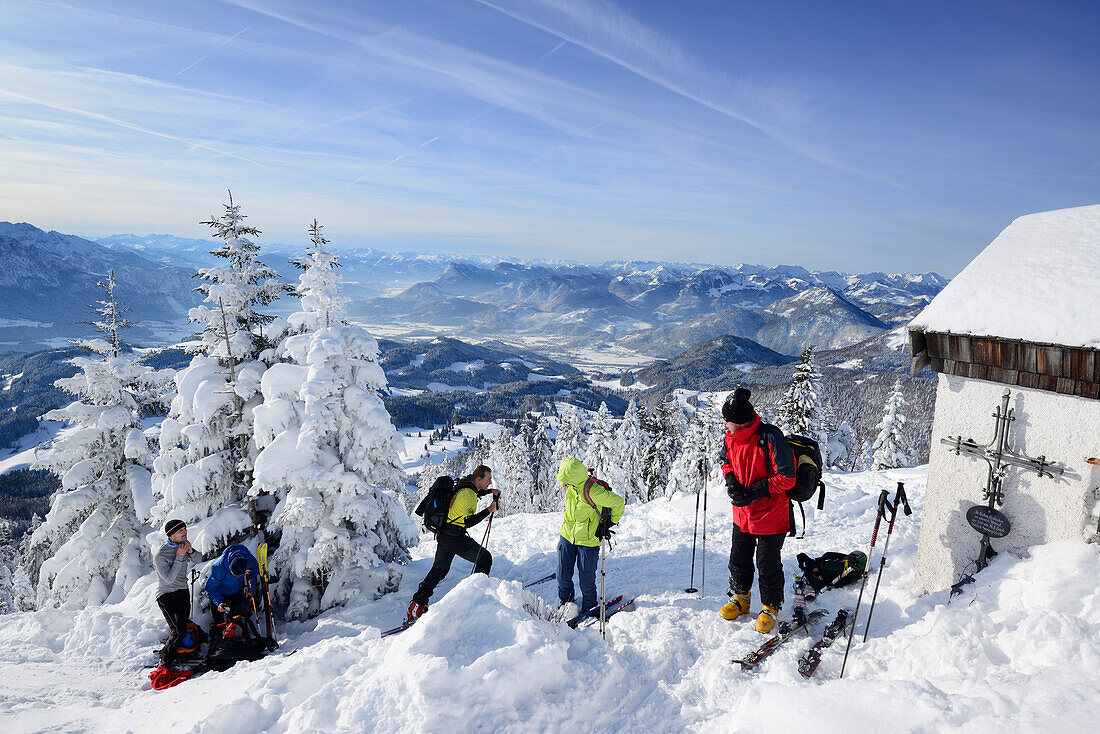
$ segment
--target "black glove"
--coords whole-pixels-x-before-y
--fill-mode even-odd
[[[727,489],[727,492],[733,505],[739,507],[746,507],[763,498],[769,496],[768,485],[766,479],[760,479],[745,487],[739,485],[740,489],[736,490]]]
[[[731,471],[724,475],[728,495],[730,496],[731,500],[738,494],[744,491],[744,487],[737,479],[734,473]]]
[[[613,532],[612,528],[614,524],[611,519],[610,508],[605,508],[601,516],[595,532],[596,538],[602,540],[610,540],[611,536]]]

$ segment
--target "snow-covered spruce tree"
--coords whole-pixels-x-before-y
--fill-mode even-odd
[[[792,380],[780,402],[775,423],[784,433],[805,436],[818,442],[823,460],[827,466],[828,433],[826,429],[826,412],[821,400],[821,376],[814,361],[813,348],[810,344],[801,351],[800,363],[795,368]]]
[[[500,499],[510,512],[538,512],[537,507],[533,469],[528,452],[529,438],[527,434],[527,426],[522,422],[518,431],[512,436],[507,448],[508,461],[505,474],[498,481],[494,467],[494,484],[503,491]]]
[[[645,464],[646,468],[645,480],[647,501],[664,495],[672,465],[681,450],[686,432],[686,420],[683,411],[676,402],[673,394],[669,394],[658,406],[653,415],[647,429],[651,436]]]
[[[255,408],[255,442],[260,451],[255,461],[251,494],[269,493],[278,500],[268,527],[280,540],[271,560],[279,578],[275,595],[286,604],[288,617],[305,618],[363,595],[376,598],[397,587],[401,572],[392,564],[409,560],[407,549],[418,541],[418,530],[398,497],[405,491],[406,479],[398,457],[399,439],[382,399],[386,386],[376,341],[364,328],[344,322],[339,279],[332,270],[337,258],[325,251],[319,225],[313,222],[311,243],[297,289],[303,309],[287,318],[291,333],[276,351],[290,361],[273,365],[262,377],[263,404]]]
[[[29,579],[20,562],[19,548],[13,543],[13,529],[15,525],[11,521],[0,520],[0,615],[17,612],[34,610],[35,595]]]
[[[586,443],[584,433],[585,420],[582,414],[582,409],[567,403],[558,403],[557,407],[559,415],[559,426],[554,446],[553,464],[556,471],[563,459],[572,457],[582,461],[586,458]]]
[[[624,480],[615,460],[614,453],[614,437],[615,427],[608,408],[605,402],[601,402],[595,417],[590,426],[589,435],[584,461],[591,474],[607,482],[613,487],[621,487]]]
[[[514,467],[515,455],[513,444],[517,434],[512,428],[506,425],[502,425],[499,432],[489,441],[489,445],[486,463],[493,471],[493,481],[496,488],[510,487],[510,483],[515,477],[516,472]],[[506,496],[501,497],[500,507],[502,515],[508,512],[525,512],[525,499],[509,491]]]
[[[189,348],[194,355],[188,367],[176,374],[177,395],[160,430],[160,452],[154,464],[153,489],[157,501],[152,513],[156,525],[170,518],[179,518],[191,526],[190,538],[195,548],[208,558],[229,544],[262,533],[262,517],[248,497],[256,448],[252,440],[252,410],[261,403],[260,380],[274,358],[269,344],[281,337],[282,325],[256,309],[269,304],[287,289],[277,279],[277,273],[258,259],[259,247],[248,238],[259,235],[257,228],[245,224],[240,209],[231,196],[222,216],[205,221],[220,244],[210,252],[225,263],[199,270],[200,285],[196,289],[205,296],[203,303],[189,311],[189,320],[203,329]]]
[[[842,421],[830,438],[828,455],[829,459],[828,465],[834,468],[849,469],[855,460],[859,450],[858,439],[855,431],[847,421]]]
[[[644,407],[640,408],[636,400],[632,399],[629,403],[615,435],[613,450],[614,463],[619,467],[622,475],[621,486],[612,485],[616,492],[621,494],[629,502],[643,502],[647,497],[645,477],[646,458],[649,450],[650,434],[644,429],[645,414]]]
[[[549,437],[550,424],[547,411],[543,411],[531,424],[527,433],[528,445],[528,453],[532,474],[532,512],[548,512],[561,510],[563,504],[563,496],[555,479],[557,468],[554,464],[554,446]]]
[[[702,416],[698,410],[689,423],[688,432],[681,450],[673,462],[670,468],[664,494],[670,498],[677,492],[693,493],[700,490],[700,483],[703,479],[700,470],[701,463],[707,456],[707,443]]]
[[[908,404],[902,395],[900,381],[898,379],[886,403],[884,416],[879,424],[879,432],[872,448],[872,469],[879,470],[909,466],[912,461],[905,427],[906,419],[902,411]]]
[[[37,587],[37,605],[73,609],[121,599],[149,566],[149,553],[143,541],[151,506],[150,469],[153,458],[140,418],[164,410],[171,371],[156,372],[136,362],[136,355],[125,352],[119,332],[130,325],[116,299],[114,277],[111,271],[105,282],[96,284],[105,290],[106,299],[92,307],[99,318],[90,323],[103,336],[73,343],[90,354],[69,360],[80,369],[73,377],[58,380],[55,385],[78,398],[66,407],[48,412],[44,419],[68,422],[72,429],[62,434],[36,463],[35,468],[47,469],[62,479],[61,490],[52,498],[50,511],[31,537],[31,553],[41,559]]]
[[[700,418],[705,444],[705,455],[709,471],[708,475],[711,480],[718,481],[723,480],[721,465],[717,457],[724,452],[726,427],[721,414],[721,401],[717,400],[716,394],[712,393],[708,395],[707,405],[695,414]]]

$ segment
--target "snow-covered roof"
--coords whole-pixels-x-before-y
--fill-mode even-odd
[[[1074,347],[1100,348],[1100,204],[1026,215],[1015,220],[989,245],[908,325],[910,330],[995,337]]]

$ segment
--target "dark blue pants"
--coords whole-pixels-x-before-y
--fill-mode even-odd
[[[598,546],[594,547],[575,545],[560,536],[557,551],[558,562],[556,574],[559,600],[565,602],[574,600],[573,570],[575,565],[579,572],[579,580],[582,596],[581,610],[585,611],[598,605],[598,596],[595,578],[598,566],[600,550]]]

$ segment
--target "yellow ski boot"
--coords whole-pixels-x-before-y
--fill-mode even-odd
[[[778,614],[778,608],[766,605],[763,606],[757,618],[755,626],[757,631],[763,634],[767,634],[771,632],[776,625]]]
[[[749,608],[751,595],[748,591],[744,593],[735,593],[729,602],[720,609],[720,615],[727,620],[734,620],[749,613]]]

